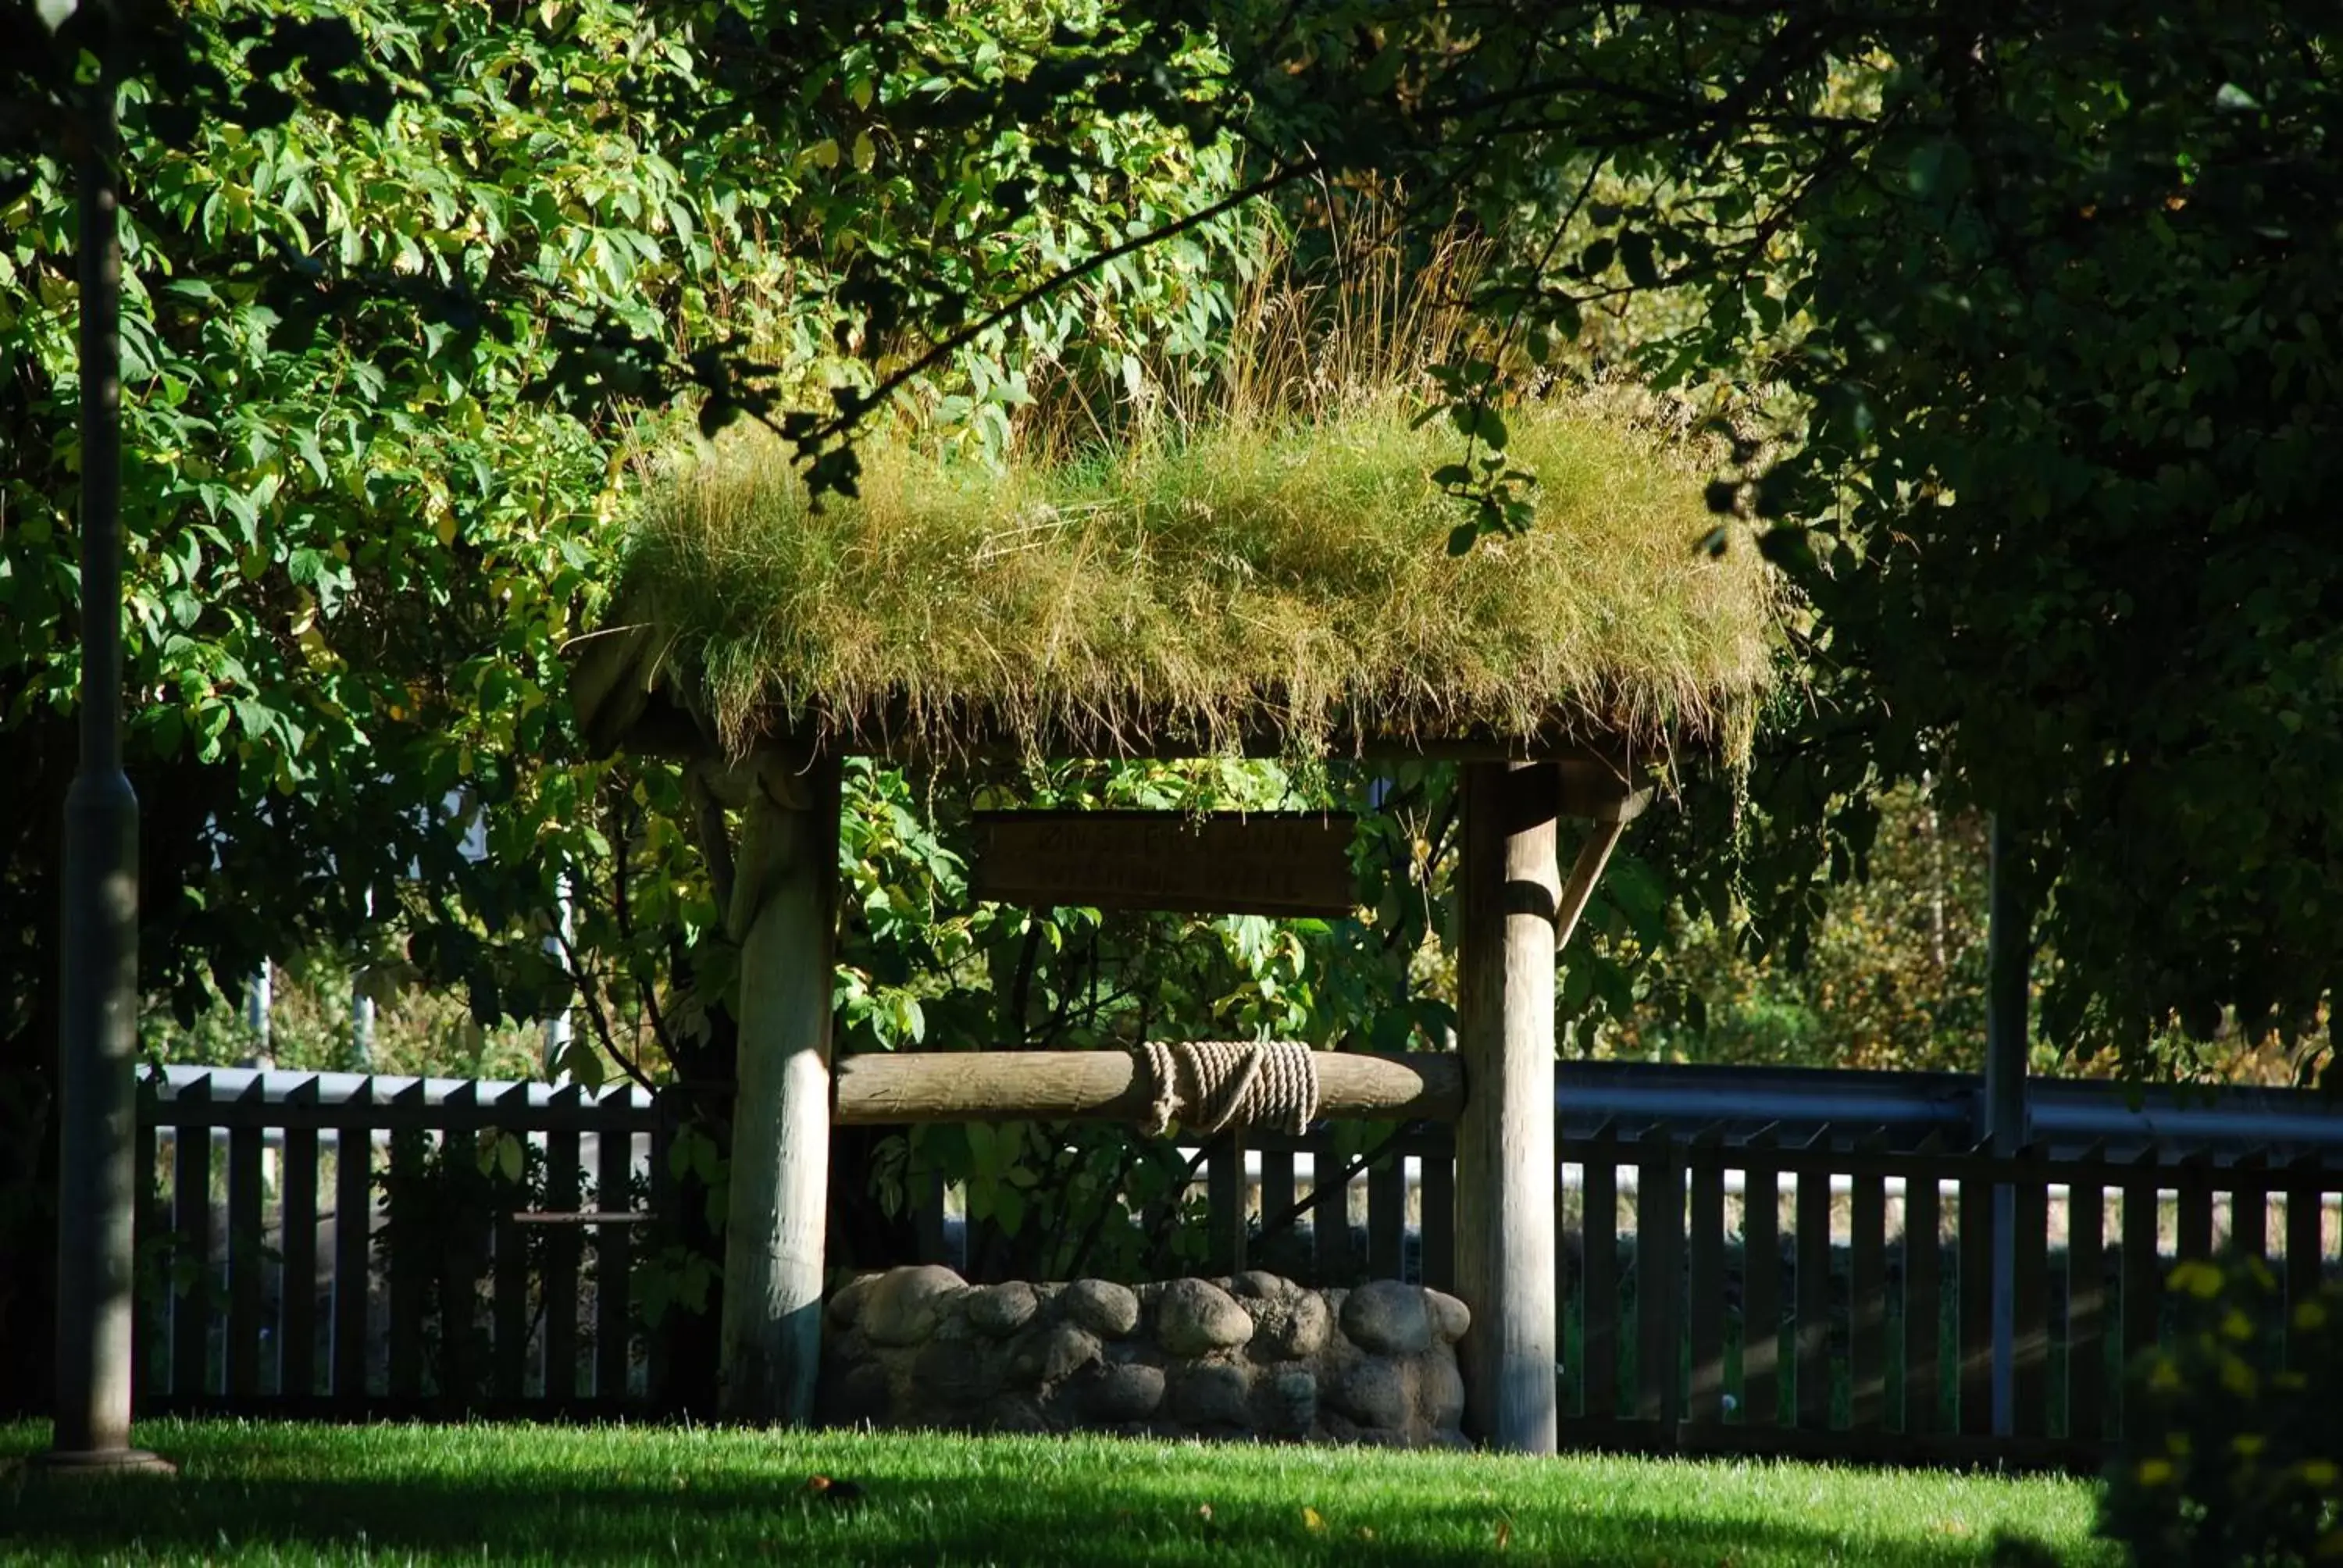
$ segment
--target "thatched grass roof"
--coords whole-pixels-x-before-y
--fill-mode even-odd
[[[1443,544],[1463,513],[1426,477],[1462,446],[1443,422],[1418,432],[1396,407],[1369,408],[1310,427],[1222,428],[1092,462],[1000,475],[882,448],[867,452],[862,499],[813,507],[778,450],[749,440],[730,442],[652,498],[630,544],[606,636],[594,639],[577,689],[588,732],[615,746],[658,704],[687,712],[711,743],[736,756],[775,736],[849,751],[942,754],[1007,748],[1032,756],[1423,750],[1489,744],[1523,753],[1681,745],[1738,752],[1773,672],[1775,585],[1750,548],[1707,556],[1701,468],[1659,439],[1575,405],[1515,411],[1511,460],[1540,479],[1534,531],[1452,558]]]

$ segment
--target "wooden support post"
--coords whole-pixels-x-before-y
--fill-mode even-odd
[[[819,1362],[830,1118],[830,1026],[840,774],[834,759],[796,769],[773,758],[762,764],[746,810],[729,922],[741,942],[737,1088],[731,1148],[719,1408],[727,1421],[803,1424],[811,1416]]]
[[[1554,811],[1560,800],[1551,767],[1468,764],[1463,779],[1464,837],[1458,884],[1463,917],[1459,963],[1460,1041],[1468,1090],[1457,1132],[1457,1279],[1474,1324],[1463,1342],[1470,1421],[1477,1435],[1493,1447],[1548,1454],[1556,1449],[1559,1328],[1554,1294],[1554,951],[1571,931],[1622,828],[1616,820],[1595,826],[1565,890],[1559,876]]]

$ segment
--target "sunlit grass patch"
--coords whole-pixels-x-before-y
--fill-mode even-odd
[[[1762,1565],[1985,1563],[2001,1532],[2023,1533],[2077,1565],[2116,1561],[2089,1537],[2094,1490],[2081,1482],[1766,1464],[1398,1453],[1351,1449],[1151,1443],[1122,1441],[507,1426],[324,1426],[152,1422],[137,1437],[182,1464],[178,1480],[65,1483],[0,1478],[0,1562],[679,1562],[1338,1564],[1488,1563]],[[35,1451],[46,1432],[25,1424],[0,1429],[0,1458]],[[817,1475],[852,1486],[809,1486]]]

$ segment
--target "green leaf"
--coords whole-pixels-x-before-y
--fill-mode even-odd
[[[1618,257],[1632,285],[1639,288],[1655,287],[1659,280],[1653,237],[1648,232],[1630,231],[1620,236],[1617,244]]]

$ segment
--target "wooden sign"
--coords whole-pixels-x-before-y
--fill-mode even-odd
[[[1336,918],[1352,913],[1356,898],[1347,854],[1354,823],[1350,815],[1331,813],[1216,813],[1200,818],[1182,813],[1098,810],[977,812],[977,851],[970,885],[980,899],[1040,907],[1072,905],[1200,913]]]

